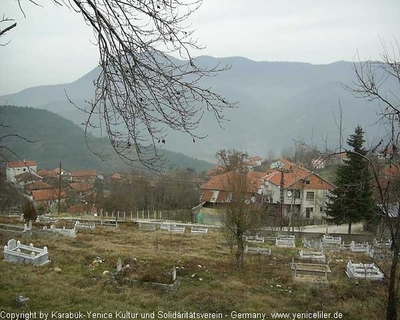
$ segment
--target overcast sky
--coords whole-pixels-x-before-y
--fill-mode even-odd
[[[396,38],[400,41],[400,0],[207,0],[203,0],[203,5],[193,16],[191,20],[195,33],[201,44],[206,45],[206,49],[197,54],[210,55],[216,57],[241,56],[258,61],[292,61],[325,64],[341,60],[354,61],[358,52],[361,59],[378,59],[381,51],[380,36],[388,42]],[[63,7],[56,6],[48,0],[36,0],[47,5],[43,7],[36,7],[24,0],[25,19],[15,0],[1,0],[0,13],[15,19],[18,25],[0,40],[2,44],[11,40],[7,46],[0,47],[0,95],[12,93],[37,85],[68,83],[77,79],[96,67],[98,58],[97,48],[92,44],[94,37],[91,29],[87,27],[80,15]]]

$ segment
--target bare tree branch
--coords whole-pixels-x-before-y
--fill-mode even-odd
[[[88,25],[93,29],[99,51],[101,72],[94,84],[94,98],[81,108],[86,114],[87,118],[84,123],[87,133],[95,127],[104,130],[113,148],[125,162],[130,163],[139,161],[147,168],[153,169],[161,163],[162,158],[157,147],[170,143],[166,137],[170,129],[189,135],[193,140],[205,138],[195,133],[206,111],[212,113],[220,126],[225,119],[223,113],[225,109],[235,107],[235,103],[229,102],[210,88],[203,87],[203,78],[217,75],[228,66],[204,68],[197,63],[191,52],[202,48],[193,37],[193,31],[187,23],[190,16],[200,7],[202,0],[81,0],[52,0],[55,4],[69,8],[82,15]],[[40,5],[39,1],[28,0],[33,4]],[[172,55],[178,56],[184,61],[173,58]],[[21,0],[17,0],[22,11]]]

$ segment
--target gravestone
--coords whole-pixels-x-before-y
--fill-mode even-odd
[[[305,251],[301,250],[299,253],[299,258],[302,260],[310,260],[319,262],[324,263],[326,262],[326,256],[322,253],[324,252],[317,251],[319,252],[313,251]]]
[[[349,248],[353,253],[363,253],[368,254],[370,251],[370,245],[369,247],[368,243],[356,243],[353,241],[352,241]]]
[[[267,255],[271,255],[271,248],[257,247],[252,247],[246,246],[245,249],[245,253],[250,254],[256,254]]]
[[[328,283],[328,273],[332,273],[328,264],[323,264],[305,263],[295,262],[293,258],[291,266],[293,281],[298,282],[317,283]]]
[[[48,250],[46,246],[42,248],[44,249],[34,247],[32,243],[29,246],[21,244],[20,241],[16,241],[15,239],[10,239],[4,247],[4,261],[19,263],[23,264],[42,265],[49,263],[50,261],[48,258]]]
[[[380,269],[373,264],[354,263],[350,260],[347,265],[346,272],[346,273],[349,278],[363,279],[374,280],[383,280],[384,276]]]
[[[208,228],[200,227],[196,227],[192,226],[191,229],[191,234],[207,234],[208,232]]]

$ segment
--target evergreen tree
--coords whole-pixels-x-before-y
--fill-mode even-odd
[[[36,210],[32,202],[28,200],[27,199],[23,207],[22,208],[24,220],[27,222],[31,221],[35,221],[37,219],[37,215]]]
[[[364,133],[361,126],[357,126],[354,133],[347,140],[348,145],[353,149],[350,151],[346,151],[347,160],[338,167],[336,181],[335,183],[337,187],[329,198],[329,202],[327,206],[327,214],[331,217],[330,220],[337,224],[349,223],[348,233],[351,234],[351,227],[352,223],[359,222],[370,217],[374,211],[374,201],[372,195],[372,176],[369,168],[369,164],[365,157],[368,151],[363,147],[364,141]]]

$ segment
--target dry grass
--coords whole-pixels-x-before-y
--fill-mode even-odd
[[[159,310],[213,312],[221,312],[229,315],[232,310],[243,312],[300,312],[311,311],[340,312],[344,314],[344,319],[381,319],[384,313],[386,283],[349,280],[344,273],[348,259],[358,262],[370,262],[369,257],[342,252],[327,255],[332,272],[328,277],[330,286],[292,283],[290,267],[291,258],[298,256],[298,249],[287,249],[272,247],[272,256],[246,256],[246,269],[242,271],[235,270],[231,254],[222,234],[214,230],[207,235],[171,234],[161,231],[153,232],[139,231],[136,225],[128,222],[117,227],[97,227],[94,231],[80,232],[76,238],[55,237],[20,239],[23,244],[31,242],[37,247],[48,246],[51,263],[41,267],[12,264],[0,260],[0,309],[7,311],[21,311],[14,303],[17,293],[30,297],[29,310],[47,312],[55,311],[119,311],[150,312]],[[128,286],[112,279],[119,258],[131,267],[124,276],[150,281],[167,279],[172,266],[177,266],[180,288],[176,294],[167,294],[158,290],[138,285]],[[8,241],[8,237],[0,236],[3,245]],[[57,266],[62,272],[54,271]],[[107,269],[111,274],[103,274]]]

